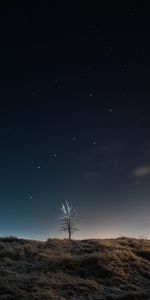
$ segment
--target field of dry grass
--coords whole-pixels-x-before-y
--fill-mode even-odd
[[[93,299],[97,300],[106,299],[118,299],[122,300],[141,299],[150,299],[150,241],[126,238],[103,240],[84,240],[80,241],[74,240],[70,240],[49,239],[45,242],[20,239],[12,237],[0,238],[0,299],[14,299],[19,300],[23,299],[60,300],[70,299],[71,300]]]

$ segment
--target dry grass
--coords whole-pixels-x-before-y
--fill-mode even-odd
[[[20,299],[63,300],[68,299],[72,300],[93,299],[97,300],[106,299],[118,299],[122,300],[139,299],[150,299],[150,241],[126,238],[103,240],[84,240],[80,241],[70,240],[49,239],[45,242],[20,239],[12,237],[0,238],[0,299]]]

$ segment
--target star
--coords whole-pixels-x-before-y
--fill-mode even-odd
[[[95,142],[94,140],[93,145],[96,145],[96,141]]]
[[[29,196],[29,199],[33,199],[33,196]]]
[[[56,158],[57,156],[57,154],[56,153],[52,153],[51,155],[50,153],[50,158]]]
[[[38,167],[37,165],[37,169],[40,169],[41,168],[40,164]]]
[[[76,137],[73,137],[73,141],[76,141]]]
[[[90,93],[90,97],[93,97],[93,93]]]
[[[112,112],[112,108],[110,107],[108,110],[109,114],[110,113]]]

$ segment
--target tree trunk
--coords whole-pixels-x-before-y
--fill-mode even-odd
[[[69,232],[69,237],[67,238],[71,239],[71,229],[69,227],[68,234]]]

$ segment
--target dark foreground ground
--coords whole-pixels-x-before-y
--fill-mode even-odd
[[[113,240],[94,240],[70,241],[66,240],[50,239],[46,242],[33,241],[9,237],[7,238],[0,238],[0,299],[40,299],[44,300],[48,299],[57,300],[71,299],[69,300],[93,299],[97,300],[104,299],[118,299],[122,300],[139,299],[150,299],[150,240],[140,240],[125,238],[121,238]]]

